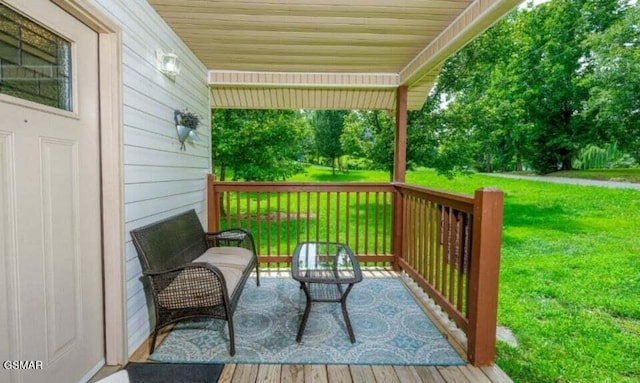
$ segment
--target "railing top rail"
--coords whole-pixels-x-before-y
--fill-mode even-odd
[[[237,192],[396,192],[395,188],[389,183],[361,183],[357,182],[351,183],[331,183],[297,182],[225,182],[213,181],[216,190],[222,192],[228,191]]]
[[[420,198],[425,198],[444,206],[449,206],[463,212],[473,213],[474,205],[475,201],[473,197],[466,195],[457,193],[447,192],[439,190],[427,188],[415,185],[411,185],[404,183],[399,183],[395,182],[391,184],[401,193],[414,196]]]

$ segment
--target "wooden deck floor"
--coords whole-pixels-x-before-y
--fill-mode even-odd
[[[476,383],[512,383],[511,379],[497,366],[477,368],[469,364],[462,366],[384,366],[362,365],[289,365],[227,364],[224,369],[218,383],[362,383]],[[430,305],[423,301],[423,295],[404,280],[406,285],[416,298],[425,312],[432,320],[450,342],[454,349],[466,360],[466,356],[461,343],[456,338],[455,334],[449,333],[445,325],[439,321],[440,314],[430,311]],[[148,362],[148,342],[144,342],[130,358],[131,362]],[[364,276],[368,278],[398,276],[394,272],[386,271],[374,271],[368,270]],[[289,271],[265,273],[261,272],[261,277],[281,277],[289,275]],[[169,331],[159,334],[158,345]]]
[[[378,366],[314,365],[226,365],[218,383],[268,382],[273,383],[396,383],[476,383],[508,383],[513,382],[498,366],[479,368],[470,365],[464,366],[438,367],[412,366]]]

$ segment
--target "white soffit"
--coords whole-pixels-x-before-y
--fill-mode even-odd
[[[418,109],[422,106],[443,61],[517,5],[520,0],[217,0],[147,0],[210,71],[209,80],[212,96],[212,107],[220,108],[331,109],[393,109],[395,105],[395,89],[403,84],[409,87],[409,109]]]

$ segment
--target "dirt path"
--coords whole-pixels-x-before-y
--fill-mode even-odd
[[[531,176],[517,175],[493,173],[483,173],[483,175],[505,178],[520,179],[563,184],[567,184],[613,188],[620,189],[631,189],[640,190],[640,184],[635,183],[608,181],[583,179],[569,178],[546,176]]]

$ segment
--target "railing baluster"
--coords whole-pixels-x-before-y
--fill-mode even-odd
[[[235,200],[236,206],[236,215],[235,217],[236,221],[236,227],[241,227],[241,223],[240,202],[241,193],[239,192],[237,192],[235,193],[236,197],[236,202]]]
[[[426,199],[422,199],[420,204],[421,230],[421,238],[422,238],[420,250],[421,264],[420,273],[422,277],[426,279],[427,273],[427,264],[428,262],[426,248],[427,250],[428,236],[428,227],[426,206],[427,202]]]
[[[443,274],[443,280],[442,291],[446,298],[448,297],[449,291],[449,273],[451,261],[451,221],[450,209],[447,207],[444,209],[445,213],[444,217],[445,221],[445,234],[443,248],[444,253]]]
[[[257,233],[256,237],[257,253],[259,255],[261,255],[261,239],[262,235],[261,214],[261,199],[262,193],[257,191],[256,196],[257,200],[256,198],[257,224]]]
[[[451,234],[449,242],[450,246],[449,255],[449,301],[454,304],[456,297],[455,292],[456,281],[455,278],[456,277],[457,261],[458,233],[459,231],[456,211],[452,210],[450,214],[451,228]]]
[[[282,256],[281,249],[281,221],[280,217],[281,203],[281,194],[280,192],[276,192],[276,255],[280,256],[281,254]]]
[[[422,275],[422,267],[424,263],[424,255],[422,252],[422,246],[424,243],[424,226],[422,220],[422,203],[425,201],[421,198],[416,198],[416,203],[415,207],[416,211],[415,213],[416,217],[416,225],[418,229],[416,231],[416,247],[415,251],[416,255],[416,263],[415,267],[418,272]]]
[[[441,212],[442,206],[438,205],[437,213],[436,232],[437,233],[435,245],[435,278],[434,285],[437,291],[441,291],[440,285],[441,277],[441,269],[442,239],[443,232],[442,223],[442,214]]]
[[[413,196],[411,206],[411,212],[412,228],[411,232],[412,236],[412,245],[411,247],[413,267],[417,269],[419,264],[418,255],[419,233],[419,223],[417,207],[418,203],[418,198]]]
[[[326,232],[325,234],[326,238],[326,242],[330,242],[330,212],[331,192],[327,192],[326,195],[326,216],[325,220],[326,224]]]
[[[296,194],[296,224],[296,242],[299,243],[300,241],[301,224],[300,220],[301,204],[301,192],[298,191]]]
[[[335,242],[340,244],[340,192],[336,192],[336,224],[335,228],[336,236]]]
[[[310,215],[311,197],[311,193],[307,191],[307,202],[306,221],[306,242],[310,242]]]
[[[382,242],[383,254],[387,254],[390,252],[387,248],[387,226],[388,222],[387,217],[387,204],[389,193],[384,192],[386,193],[383,193],[383,211],[382,236]]]
[[[360,214],[360,192],[356,192],[356,215],[355,236],[355,246],[354,250],[355,254],[359,254],[360,253],[359,248],[359,236]]]
[[[290,192],[287,192],[286,197],[287,210],[286,215],[286,242],[287,255],[291,255],[291,238],[290,234],[291,228],[290,226],[291,222],[291,198]]]
[[[321,194],[318,190],[318,192],[316,192],[316,234],[315,241],[319,241],[320,239],[320,223],[321,219],[320,214],[320,200]]]
[[[368,249],[369,249],[368,237],[369,231],[369,192],[365,192],[365,219],[364,230],[365,228],[364,237],[364,253],[368,255],[369,253]]]
[[[375,215],[374,224],[374,254],[377,255],[379,254],[379,249],[378,245],[379,245],[378,239],[379,233],[378,229],[379,221],[379,208],[378,210],[379,204],[379,193],[375,191],[375,198],[374,211]]]
[[[427,280],[432,286],[434,283],[434,275],[435,262],[434,246],[435,240],[434,227],[435,229],[434,220],[434,215],[433,202],[429,201],[427,204],[428,233],[427,258],[428,256],[428,276]]]
[[[246,196],[246,229],[251,232],[251,208],[250,197],[251,193],[247,191]]]
[[[465,213],[459,211],[457,220],[460,227],[458,231],[459,235],[458,243],[457,260],[457,269],[456,267],[458,285],[457,286],[457,297],[456,306],[459,311],[463,312],[463,304],[464,296],[463,298],[464,284],[464,253],[466,245],[465,230],[466,232],[465,217]]]
[[[230,228],[231,224],[231,219],[230,212],[231,208],[230,197],[231,192],[227,192],[225,196],[226,198],[226,202],[227,208],[225,209],[226,217],[225,227],[226,229]]]
[[[271,205],[271,193],[267,191],[266,195],[266,199],[267,203],[266,210],[267,208],[266,214],[267,236],[266,234],[267,246],[267,255],[271,255]],[[270,268],[270,263],[269,266]]]
[[[406,260],[409,264],[413,264],[412,256],[411,252],[412,246],[412,240],[413,238],[411,233],[413,228],[411,220],[411,216],[412,210],[411,205],[413,197],[411,196],[406,196],[405,199],[403,216],[405,217],[403,226],[405,235],[403,248],[404,250]]]
[[[350,192],[346,192],[345,213],[346,218],[345,219],[345,243],[350,244],[350,234],[349,230],[350,226],[350,214],[351,210],[350,205]]]

